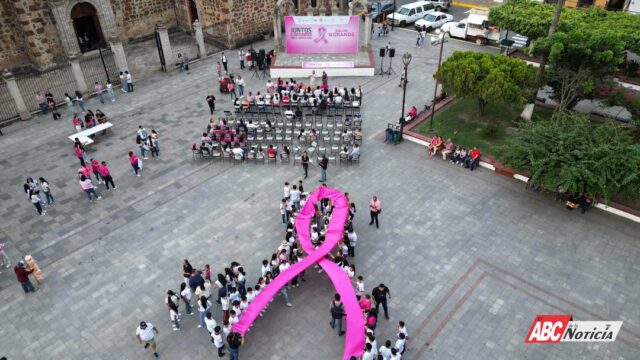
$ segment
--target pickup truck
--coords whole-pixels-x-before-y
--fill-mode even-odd
[[[479,43],[485,45],[490,42],[497,43],[500,39],[500,29],[489,25],[488,18],[488,10],[474,9],[470,9],[468,18],[464,19],[459,22],[451,22],[444,24],[441,28],[443,32],[448,34],[450,37],[468,40],[474,40]]]
[[[451,0],[426,0],[429,2],[433,4],[434,6],[435,11],[448,11],[451,6]]]

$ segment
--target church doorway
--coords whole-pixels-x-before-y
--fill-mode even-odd
[[[195,0],[187,0],[189,12],[190,22],[190,26],[192,26],[195,21],[199,20],[197,6]]]
[[[96,9],[93,5],[87,2],[83,2],[74,6],[71,11],[71,18],[73,22],[77,40],[82,53],[106,46],[106,43],[102,31]]]

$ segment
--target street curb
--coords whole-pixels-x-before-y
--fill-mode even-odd
[[[472,8],[489,10],[489,7],[484,6],[480,5],[471,4],[462,2],[453,1],[452,4],[454,6],[468,8]]]
[[[627,219],[635,222],[640,224],[640,217],[630,213],[605,205],[606,204],[596,203],[593,207],[617,216],[623,217]],[[428,146],[429,144],[425,141],[405,133],[402,138],[422,146]],[[478,164],[482,167],[494,172],[496,172],[496,168],[490,163],[482,161]],[[527,183],[529,179],[528,177],[520,174],[513,174],[511,178]]]

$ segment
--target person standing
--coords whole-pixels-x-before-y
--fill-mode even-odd
[[[121,86],[121,90],[123,93],[127,93],[127,78],[125,74],[121,71],[119,75],[120,82]]]
[[[105,104],[104,99],[103,93],[104,89],[102,85],[98,82],[95,82],[95,86],[94,88],[97,95],[101,104]]]
[[[82,189],[87,195],[90,201],[90,202],[94,202],[93,198],[94,196],[96,200],[100,200],[103,198],[96,192],[95,188],[92,183],[91,179],[85,176],[86,175],[82,175],[80,176],[80,180],[79,182]]]
[[[113,89],[113,84],[108,80],[106,84],[106,88],[111,100],[111,102],[115,102],[115,95]]]
[[[236,82],[238,89],[240,98],[241,97],[243,97],[244,93],[244,89],[245,83],[244,78],[243,80],[241,76],[238,76]]]
[[[155,129],[151,129],[151,134],[149,138],[149,146],[151,151],[152,157],[159,157],[159,149],[158,134]]]
[[[383,283],[379,283],[378,287],[374,288],[371,294],[375,302],[376,308],[376,312],[379,312],[379,308],[380,304],[382,304],[387,321],[389,318],[388,314],[387,301],[387,296],[389,299],[391,298],[390,291]]]
[[[98,182],[98,184],[101,184],[102,183],[102,179],[100,175],[99,169],[100,165],[99,161],[94,159],[95,158],[90,158],[90,163],[91,169]]]
[[[10,260],[7,255],[6,252],[5,248],[6,244],[4,243],[0,243],[0,267],[4,266],[6,269],[10,268],[11,264]]]
[[[83,95],[79,91],[75,91],[76,99],[76,101],[80,108],[83,113],[85,112]]]
[[[216,73],[217,73],[219,80],[222,76],[221,75],[222,71],[221,64],[220,62],[217,62],[216,67]]]
[[[369,204],[371,221],[370,221],[369,225],[373,225],[374,221],[375,221],[376,228],[379,228],[379,224],[378,217],[381,211],[381,206],[380,202],[377,198],[377,196],[373,196],[373,197]]]
[[[238,56],[240,65],[240,69],[243,70],[245,69],[244,61],[245,57],[245,54],[242,48],[238,51]]]
[[[110,190],[109,185],[110,183],[114,190],[118,188],[115,185],[109,169],[106,162],[104,161],[103,161],[98,168],[99,173],[103,180],[107,190],[108,191]]]
[[[227,337],[227,341],[229,348],[230,360],[239,360],[239,349],[244,343],[244,337],[240,334],[236,332],[232,331]]]
[[[309,77],[309,84],[311,89],[314,90],[315,90],[316,84],[317,74],[316,76],[315,70],[312,70],[312,72],[310,76]]]
[[[43,210],[41,205],[42,201],[39,196],[39,192],[40,191],[36,190],[34,191],[30,191],[30,199],[40,216],[44,216],[46,214],[46,210]]]
[[[129,155],[129,161],[137,177],[141,176],[140,173],[140,161],[134,153],[130,151],[128,155]]]
[[[129,92],[133,92],[134,90],[134,86],[132,78],[132,75],[127,71],[125,71],[126,78],[127,88]]]
[[[22,287],[25,293],[36,292],[37,290],[30,281],[29,276],[34,270],[27,270],[24,261],[19,261],[14,268],[15,273],[18,281]]]
[[[214,329],[214,331],[211,335],[213,343],[217,350],[218,354],[219,357],[223,357],[225,355],[224,350],[224,343],[223,338],[221,334],[221,327],[217,325]]]
[[[322,183],[326,182],[326,174],[328,166],[328,160],[326,156],[327,155],[323,155],[318,165],[320,166],[320,177],[319,182],[323,182]]]
[[[188,54],[185,53],[184,57],[183,55],[183,67],[187,74],[190,74],[189,63],[190,63],[190,59],[188,55]]]
[[[301,157],[301,160],[304,173],[304,178],[306,179],[308,176],[308,172],[309,162],[310,160],[307,151],[304,151]]]
[[[337,321],[338,327],[338,332],[339,336],[342,336],[346,333],[342,330],[344,311],[344,305],[341,301],[341,297],[340,294],[336,293],[331,303],[330,308],[331,318],[330,326],[335,329],[335,325]]]
[[[221,61],[224,68],[225,74],[228,74],[228,71],[227,58],[223,51],[221,54]]]
[[[207,299],[207,297],[203,295],[198,299],[199,323],[198,328],[201,328],[206,326],[205,319],[206,313],[210,311],[212,303]]]
[[[57,105],[53,97],[49,97],[46,101],[47,101],[47,105],[50,110],[51,110],[54,120],[61,118],[61,114],[57,111]]]
[[[150,323],[146,323],[145,321],[141,321],[139,326],[136,330],[136,337],[139,343],[144,345],[145,350],[150,347],[155,357],[158,358],[157,347],[154,336],[158,334],[158,330]]]
[[[35,93],[35,97],[41,112],[44,114],[46,111],[48,107],[46,98],[42,94],[39,90]]]
[[[42,177],[39,178],[40,183],[40,187],[41,187],[45,195],[47,202],[47,206],[49,206],[54,202],[54,198],[51,193],[51,189],[49,183]]]
[[[210,110],[210,114],[213,115],[215,111],[215,103],[216,99],[214,95],[210,94],[206,97],[206,100],[208,104]]]
[[[76,113],[75,108],[73,104],[73,100],[69,94],[67,93],[65,93],[65,101],[68,109],[70,113]]]

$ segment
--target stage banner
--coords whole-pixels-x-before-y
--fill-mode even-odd
[[[359,29],[359,16],[285,16],[286,48],[286,52],[292,54],[344,53],[357,53],[358,49]]]

